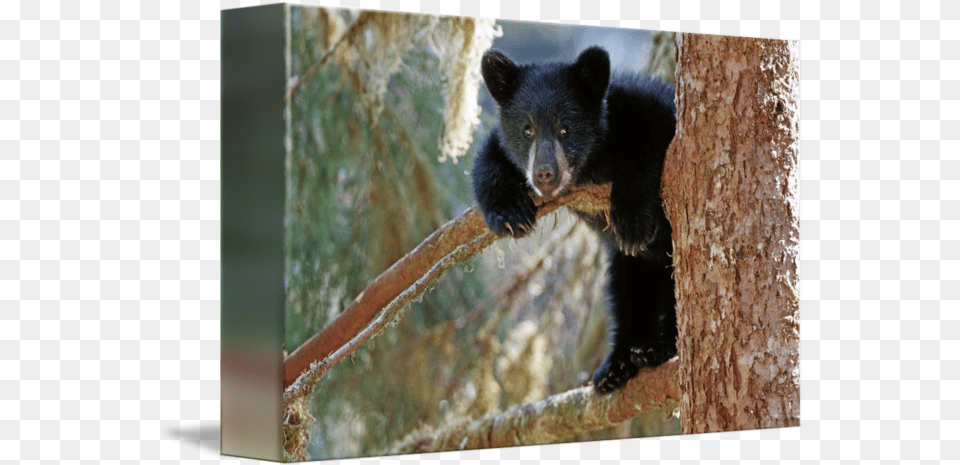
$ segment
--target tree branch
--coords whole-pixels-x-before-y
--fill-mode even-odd
[[[284,387],[288,388],[313,364],[315,369],[310,383],[298,383],[297,392],[306,393],[319,378],[336,363],[378,332],[384,324],[393,320],[384,313],[376,327],[364,330],[385,306],[391,303],[392,311],[397,312],[411,300],[417,297],[450,266],[473,256],[497,239],[487,228],[480,212],[476,207],[472,207],[455,219],[446,223],[370,283],[337,318],[291,353],[284,361]],[[609,185],[599,186],[582,186],[561,197],[539,204],[537,219],[552,213],[561,205],[585,213],[600,213],[609,210]]]
[[[469,420],[448,426],[438,431],[410,435],[389,449],[385,454],[400,454],[544,444],[558,442],[575,437],[584,432],[609,428],[649,410],[660,407],[675,407],[679,405],[677,376],[679,361],[676,357],[659,367],[642,370],[621,389],[610,395],[596,395],[591,387],[583,387],[564,392],[533,403],[513,406],[501,413],[476,420]]]

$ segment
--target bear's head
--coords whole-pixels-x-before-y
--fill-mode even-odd
[[[592,47],[583,51],[573,63],[546,63],[518,65],[497,50],[489,50],[484,54],[481,64],[482,74],[487,88],[500,107],[500,127],[504,148],[513,163],[524,172],[530,185],[539,196],[550,197],[561,195],[571,186],[576,184],[579,172],[588,161],[606,132],[605,109],[605,96],[610,80],[610,60],[606,51],[598,47]]]

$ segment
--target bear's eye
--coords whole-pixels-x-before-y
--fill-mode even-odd
[[[524,137],[528,138],[528,139],[532,137],[534,132],[530,125],[524,127],[523,132]]]
[[[568,127],[564,126],[560,128],[559,134],[561,137],[565,137],[568,136],[570,131],[569,131]]]

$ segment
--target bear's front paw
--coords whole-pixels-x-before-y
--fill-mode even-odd
[[[499,236],[509,235],[515,238],[520,238],[532,231],[536,218],[536,207],[532,199],[526,195],[516,197],[516,201],[483,211],[485,221],[489,229]]]
[[[606,359],[596,371],[593,378],[593,384],[595,391],[599,394],[606,394],[618,389],[624,385],[638,373],[640,366],[636,363],[631,353],[627,352],[614,351],[609,354]]]
[[[659,228],[657,222],[651,215],[647,215],[621,208],[612,208],[610,214],[612,226],[619,250],[627,255],[634,256],[643,251],[654,241]]]

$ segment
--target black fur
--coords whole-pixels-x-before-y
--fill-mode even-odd
[[[605,217],[580,216],[602,236],[609,254],[608,294],[611,318],[611,352],[594,375],[593,384],[599,394],[614,391],[636,375],[640,368],[658,366],[676,354],[677,335],[672,260],[671,228],[663,212],[660,185],[665,153],[675,133],[674,88],[645,76],[623,75],[611,78],[608,52],[593,46],[581,53],[576,62],[517,65],[499,51],[487,51],[480,65],[487,88],[500,107],[500,126],[492,131],[477,156],[472,173],[474,193],[489,228],[497,234],[521,237],[533,230],[536,209],[530,194],[548,197],[560,195],[574,185],[612,183],[609,228]]]

